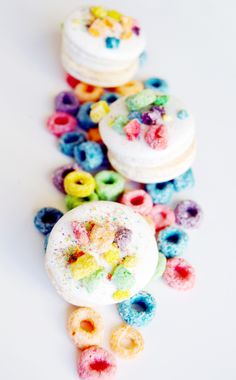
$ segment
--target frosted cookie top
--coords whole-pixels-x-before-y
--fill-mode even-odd
[[[154,166],[177,156],[185,151],[194,142],[195,130],[194,121],[191,112],[183,105],[181,101],[170,95],[156,93],[149,89],[145,89],[137,94],[119,99],[111,105],[109,114],[102,119],[99,125],[101,135],[106,145],[113,153],[127,161],[127,164],[132,165],[140,164],[143,166]]]
[[[108,304],[116,303],[133,295],[145,286],[151,278],[157,265],[158,257],[157,244],[148,223],[139,215],[126,206],[117,203],[100,201],[85,204],[74,209],[63,216],[57,223],[50,234],[46,255],[46,265],[49,276],[60,295],[70,303],[77,305]]]
[[[145,40],[139,23],[131,17],[126,16],[114,10],[105,8],[98,6],[83,6],[71,13],[64,22],[64,37],[68,39],[74,45],[88,54],[95,56],[99,58],[124,61],[136,59],[143,51],[145,46]]]

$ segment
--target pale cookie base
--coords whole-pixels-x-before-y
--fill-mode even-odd
[[[132,62],[129,67],[125,69],[114,72],[114,71],[99,72],[89,69],[84,66],[74,62],[69,56],[62,52],[62,64],[66,72],[68,73],[77,79],[89,84],[96,86],[107,87],[117,87],[122,85],[126,83],[132,79],[138,69],[139,63],[138,59]]]
[[[192,166],[196,152],[196,139],[185,152],[178,157],[171,161],[162,165],[150,168],[143,168],[139,166],[131,166],[121,160],[113,155],[111,151],[108,151],[108,157],[111,164],[118,172],[127,178],[134,181],[144,183],[155,183],[168,181],[173,179],[184,173],[186,171]]]

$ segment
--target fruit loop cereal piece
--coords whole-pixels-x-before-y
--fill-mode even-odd
[[[81,102],[96,102],[102,96],[104,91],[103,88],[94,86],[84,83],[80,82],[75,88],[75,94]]]
[[[108,92],[104,94],[101,98],[101,100],[102,100],[106,101],[109,105],[116,101],[120,97],[117,93],[113,92]]]
[[[90,242],[92,247],[97,250],[101,253],[103,253],[109,250],[113,242],[115,237],[115,233],[114,230],[110,224],[106,223],[102,225],[95,224],[92,228],[90,234]]]
[[[172,258],[167,260],[167,264],[166,269],[163,276],[164,279],[169,286],[178,290],[190,290],[195,284],[195,280],[196,276],[195,274],[195,270],[185,259],[181,258]]]
[[[130,120],[137,119],[140,123],[144,122],[142,120],[142,116],[141,112],[137,111],[133,111],[129,112],[128,116],[128,120]]]
[[[174,190],[177,192],[192,188],[194,186],[195,182],[192,170],[190,169],[184,173],[173,180]]]
[[[120,202],[130,207],[135,211],[143,215],[148,215],[151,211],[153,204],[151,196],[145,191],[141,189],[136,189],[138,190],[132,190],[125,193],[123,195]]]
[[[48,207],[44,207],[38,211],[34,218],[34,224],[35,226],[41,234],[46,235],[50,233],[52,229],[59,219],[63,216],[62,212],[55,208]]]
[[[141,126],[140,122],[136,119],[129,121],[128,124],[125,125],[123,129],[129,141],[133,141],[137,139],[140,135],[141,131]]]
[[[106,101],[102,100],[99,101],[95,103],[91,106],[90,116],[91,120],[95,123],[98,123],[105,115],[109,113],[110,109],[108,104]]]
[[[75,88],[76,86],[80,81],[72,76],[70,74],[66,73],[66,81],[71,88]]]
[[[88,293],[92,293],[102,281],[105,277],[106,273],[103,268],[101,268],[92,273],[90,276],[86,277],[82,280],[82,284],[85,289],[86,289]]]
[[[200,206],[194,201],[189,200],[185,200],[178,203],[175,209],[175,211],[176,223],[184,228],[188,229],[189,228],[197,228],[199,225],[202,219],[202,210]]]
[[[99,143],[103,142],[102,141],[102,139],[98,128],[93,128],[89,129],[88,133],[87,137],[88,135],[88,140],[93,141]]]
[[[90,117],[91,106],[95,103],[92,102],[86,102],[81,106],[77,115],[77,119],[78,121],[79,127],[86,131],[90,130],[92,128],[96,128],[97,126],[97,124],[92,121]]]
[[[68,174],[74,171],[79,169],[78,165],[74,164],[68,164],[61,167],[60,167],[53,172],[52,181],[54,185],[60,192],[65,193],[64,184],[64,179],[66,176]]]
[[[84,279],[92,274],[100,268],[95,258],[91,254],[83,252],[84,251],[79,251],[77,260],[70,264],[70,269],[73,279],[78,280]]]
[[[90,9],[90,11],[93,15],[94,16],[97,18],[103,19],[104,18],[107,16],[107,10],[105,9],[101,6],[92,6]]]
[[[74,92],[68,91],[63,91],[58,94],[55,99],[55,111],[58,112],[62,112],[67,113],[72,115],[76,115],[79,109],[80,104],[78,99],[75,95]]]
[[[98,197],[96,193],[93,193],[89,195],[89,196],[81,198],[82,197],[77,197],[69,195],[66,195],[65,198],[65,203],[68,210],[72,210],[73,208],[77,207],[82,204],[88,202],[97,201],[98,199]]]
[[[156,311],[156,302],[152,295],[144,291],[141,291],[129,299],[118,304],[118,311],[120,315],[124,322],[135,327],[141,327],[147,325],[154,318]]]
[[[80,144],[83,142],[87,141],[85,134],[84,134],[80,132],[70,132],[66,133],[62,136],[61,137],[59,141],[59,148],[62,153],[68,156],[73,157],[74,155],[74,150],[75,146]]]
[[[78,348],[83,349],[93,345],[100,345],[102,342],[104,331],[104,327],[102,319],[100,315],[94,310],[88,307],[79,307],[70,314],[67,326],[68,326],[68,332],[74,343]]]
[[[155,101],[156,97],[155,93],[152,90],[146,89],[134,95],[132,95],[126,98],[125,101],[126,104],[129,111],[138,111],[141,109],[150,105]]]
[[[169,207],[165,205],[160,204],[156,204],[152,209],[150,213],[150,215],[154,222],[156,232],[158,232],[163,229],[172,225],[175,223],[175,214],[173,210]]]
[[[168,92],[168,83],[164,80],[160,78],[156,77],[154,77],[147,79],[144,83],[144,87],[152,90],[165,93],[166,92]]]
[[[181,255],[185,251],[188,244],[188,239],[189,241],[188,235],[182,230],[176,227],[167,227],[159,232],[157,241],[158,247],[161,253],[162,253],[168,258],[170,258]]]
[[[122,227],[118,229],[115,235],[115,239],[114,240],[115,242],[121,250],[122,251],[124,251],[127,247],[130,242],[131,242],[132,236],[132,232],[130,229],[123,227]]]
[[[159,125],[151,125],[147,130],[144,136],[144,138],[147,144],[153,149],[157,150],[161,150],[166,149],[166,148],[168,144],[168,134],[166,126],[163,124]]]
[[[116,88],[116,91],[122,96],[128,96],[133,95],[143,90],[144,87],[142,82],[137,80],[132,80],[124,85]]]
[[[130,297],[130,291],[128,290],[116,290],[113,294],[113,299],[118,302],[120,302]]]
[[[105,25],[103,21],[96,18],[90,26],[88,30],[89,33],[94,37],[99,37],[104,35],[105,31]]]
[[[159,204],[164,204],[170,202],[174,193],[174,188],[172,182],[168,181],[167,182],[163,182],[154,184],[147,184],[146,187],[147,192],[149,193],[152,198],[154,204],[161,203]]]
[[[74,156],[77,163],[86,171],[93,171],[97,169],[102,165],[104,157],[104,154],[101,147],[98,143],[92,141],[88,141],[75,146],[74,151]]]
[[[115,37],[107,37],[105,40],[106,46],[107,48],[112,49],[117,49],[119,47],[120,43],[120,39]]]
[[[124,134],[124,129],[123,131],[124,126],[128,123],[128,121],[127,117],[123,115],[120,115],[116,117],[112,120],[111,125],[111,127],[117,131],[118,133],[123,134]]]
[[[135,279],[131,272],[122,265],[118,265],[115,269],[112,275],[112,280],[115,284],[118,289],[121,290],[129,290],[134,285],[135,281]]]
[[[143,124],[150,125],[156,125],[156,124],[161,122],[161,114],[158,110],[154,109],[152,111],[152,109],[149,111],[145,111],[147,112],[142,113],[141,117],[142,121]]]
[[[88,348],[81,353],[77,366],[78,376],[79,374],[80,379],[85,380],[111,380],[114,378],[117,369],[115,357],[108,351],[103,348],[95,346],[91,346],[93,347]]]
[[[95,186],[95,181],[91,174],[81,171],[74,171],[66,175],[64,180],[64,184],[65,192],[70,195],[77,197],[86,197],[90,195],[94,192]]]
[[[164,95],[159,95],[157,96],[155,101],[154,104],[155,106],[160,107],[166,104],[169,100],[169,96],[167,95],[166,95],[162,94]],[[165,113],[163,109],[163,113],[162,115],[163,117]]]
[[[118,173],[110,170],[103,170],[95,175],[96,187],[96,191],[100,200],[103,200],[116,201],[118,197],[124,190],[125,183],[125,179]]]
[[[154,273],[154,278],[160,278],[162,277],[164,272],[166,268],[167,261],[166,256],[159,252],[158,258],[158,262],[155,274]]]
[[[109,250],[104,253],[103,256],[104,260],[109,264],[113,266],[117,264],[119,262],[120,258],[120,251],[116,244],[112,244]]]
[[[122,324],[122,325],[114,329],[111,335],[110,339],[110,343],[111,349],[115,352],[120,356],[124,358],[130,358],[134,357],[144,349],[144,341],[142,336],[140,332],[133,327],[129,325],[125,324]]]
[[[73,116],[63,112],[55,112],[48,118],[47,123],[47,128],[51,133],[57,137],[60,137],[65,133],[74,131],[77,126],[77,120]]]
[[[83,224],[76,221],[71,222],[72,226],[73,233],[78,242],[79,245],[85,246],[89,244],[89,238],[88,233],[85,226]]]

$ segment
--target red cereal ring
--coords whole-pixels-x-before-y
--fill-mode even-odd
[[[167,260],[167,263],[165,271],[163,275],[163,277],[167,284],[171,287],[180,290],[188,290],[194,287],[196,275],[195,274],[195,270],[185,259],[181,258],[172,258]]]
[[[103,348],[96,346],[92,346],[84,350],[83,350],[81,354],[77,365],[77,369],[80,379],[91,380],[108,380],[113,378],[116,372],[117,367],[115,358],[113,354]]]
[[[57,137],[61,137],[64,134],[68,132],[74,131],[77,125],[77,121],[76,118],[66,113],[62,112],[55,112],[48,118],[47,123],[47,128],[51,133]]]
[[[66,73],[66,81],[71,88],[75,88],[78,83],[80,83],[80,81],[72,76],[70,74]]]
[[[156,204],[152,209],[150,213],[150,215],[155,225],[156,232],[158,232],[163,229],[172,225],[175,223],[175,214],[173,210],[169,207],[166,205],[160,204]]]
[[[148,215],[151,211],[153,204],[151,196],[145,191],[141,189],[137,189],[139,190],[132,190],[125,193],[123,195],[121,198],[121,203],[131,207],[133,210],[143,215]]]

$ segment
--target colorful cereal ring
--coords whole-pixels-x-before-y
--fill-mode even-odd
[[[149,193],[152,198],[154,204],[161,203],[159,204],[164,204],[170,202],[173,196],[174,192],[174,187],[172,182],[170,181],[166,182],[164,182],[151,184],[147,184],[146,187],[147,192]]]
[[[176,223],[184,228],[188,229],[189,228],[197,228],[199,225],[202,219],[202,210],[200,206],[194,201],[189,200],[185,200],[178,203],[175,209],[175,211]]]
[[[163,229],[172,225],[175,223],[175,214],[173,210],[169,207],[167,205],[157,204],[155,205],[154,205],[150,213],[150,215],[153,221],[154,221],[156,233]]]
[[[94,86],[84,83],[80,82],[75,88],[75,94],[81,102],[95,102],[100,99],[104,92],[103,88]]]
[[[81,106],[77,115],[78,124],[80,128],[86,131],[90,130],[92,128],[97,128],[97,124],[92,121],[90,117],[91,108],[94,103],[92,102],[86,102]]]
[[[34,218],[34,224],[38,231],[44,235],[45,235],[49,234],[54,226],[57,222],[63,215],[63,213],[59,210],[55,208],[49,207],[44,207],[38,211]]]
[[[96,184],[96,191],[98,195],[100,200],[106,200],[113,201],[117,200],[118,196],[124,191],[125,181],[123,177],[118,173],[110,170],[104,170],[96,174],[95,178]]]
[[[75,88],[78,83],[80,83],[80,81],[72,76],[70,74],[66,73],[66,81],[71,88]]]
[[[95,346],[93,346],[84,350],[83,350],[80,356],[78,361],[77,368],[78,374],[80,379],[85,380],[112,380],[114,377],[117,369],[115,357],[108,351],[103,348]]]
[[[66,133],[62,136],[61,137],[59,141],[59,148],[62,153],[68,156],[73,157],[74,155],[74,149],[75,147],[83,142],[87,141],[85,134],[80,132],[70,132]]]
[[[122,325],[114,329],[111,335],[110,340],[110,345],[113,351],[117,353],[120,356],[126,358],[131,358],[135,356],[142,351],[143,351],[144,347],[144,341],[142,336],[140,332],[131,326],[126,324],[122,324]]]
[[[124,85],[116,88],[117,93],[122,96],[126,96],[133,95],[143,90],[144,86],[142,82],[137,80],[132,80]]]
[[[114,92],[108,92],[104,94],[101,98],[101,99],[105,101],[109,104],[111,104],[121,97],[116,93]]]
[[[156,77],[154,77],[147,79],[144,83],[144,87],[147,88],[151,89],[155,91],[166,93],[168,90],[168,83],[164,80],[160,78]]]
[[[73,116],[63,112],[55,112],[48,118],[47,123],[47,128],[51,133],[57,137],[60,137],[65,133],[74,131],[77,126],[77,120]]]
[[[101,136],[99,132],[99,128],[92,128],[88,130],[88,140],[93,141],[99,143],[103,142],[102,141],[102,140]]]
[[[181,258],[172,258],[167,260],[167,264],[166,269],[164,273],[163,278],[169,286],[178,290],[188,290],[192,288],[195,284],[196,275],[195,274],[195,270],[185,259]]]
[[[159,232],[157,241],[158,247],[161,253],[162,253],[168,258],[170,258],[181,255],[185,251],[188,244],[188,240],[189,240],[188,236],[185,231],[181,230],[180,228],[174,227],[167,227]]]
[[[74,93],[75,92],[67,91],[63,91],[58,94],[55,99],[55,111],[58,112],[62,112],[67,113],[72,115],[76,115],[79,109],[80,104],[78,99]]]
[[[138,190],[132,190],[127,192],[122,195],[121,199],[121,203],[122,203],[130,207],[135,211],[143,215],[148,215],[151,211],[153,204],[151,196],[145,191],[141,189],[136,189]]]
[[[177,192],[192,188],[195,184],[195,182],[192,170],[190,169],[186,171],[186,172],[179,176],[175,178],[172,182],[173,182],[174,190]]]
[[[87,173],[83,171],[73,171],[66,176],[64,180],[64,184],[65,192],[70,195],[77,197],[86,197],[90,195],[94,192],[95,186],[95,181],[91,174]]]
[[[95,193],[93,193],[89,195],[89,196],[81,198],[82,197],[77,197],[69,195],[66,195],[65,198],[65,203],[68,210],[70,210],[76,207],[77,207],[82,204],[87,202],[96,201],[98,200],[98,195]]]
[[[75,164],[68,164],[66,165],[65,165],[56,169],[53,173],[52,177],[52,181],[54,185],[60,192],[65,193],[64,184],[64,179],[66,176],[68,174],[76,170],[77,170],[81,169]]]
[[[81,166],[83,170],[88,171],[88,172],[97,170],[102,164],[104,159],[104,154],[100,144],[97,143],[92,141],[87,141],[75,146],[74,151],[74,157],[77,163]]]

